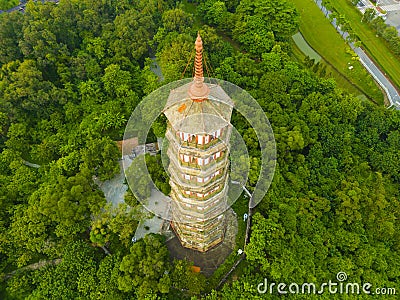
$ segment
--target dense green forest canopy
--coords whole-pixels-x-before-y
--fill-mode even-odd
[[[0,0],[0,10],[6,10],[14,7],[18,5],[19,3],[20,5],[20,1],[18,0]]]
[[[207,299],[255,299],[260,296],[256,286],[266,278],[271,282],[326,282],[334,279],[338,271],[346,272],[353,282],[369,282],[375,287],[399,287],[400,279],[399,189],[400,181],[400,113],[361,100],[336,87],[334,80],[320,77],[290,59],[290,36],[297,31],[298,13],[288,1],[257,0],[225,1],[206,0],[180,4],[175,1],[151,0],[129,1],[61,0],[59,4],[28,2],[25,13],[14,12],[0,16],[0,272],[2,276],[0,299],[174,299],[196,297]],[[103,195],[92,178],[109,179],[119,172],[119,151],[114,141],[122,138],[126,121],[141,99],[162,84],[192,74],[184,71],[193,50],[193,43],[198,29],[203,37],[209,75],[227,80],[250,92],[263,108],[273,127],[277,144],[278,164],[272,185],[253,217],[250,241],[245,250],[246,258],[239,266],[237,273],[218,291],[203,275],[191,271],[190,262],[170,261],[163,236],[149,235],[132,245],[130,239],[137,223],[125,205],[109,212]],[[254,131],[238,113],[231,120],[246,141],[252,161],[249,188],[257,181],[259,162],[258,143]],[[150,69],[151,59],[156,55],[165,78],[162,83]],[[168,193],[164,173],[152,166],[153,175],[159,178],[159,185]],[[62,257],[61,262],[38,268],[29,266],[41,260],[51,261]],[[163,120],[153,125],[156,136],[163,133]],[[125,201],[132,207],[138,204],[129,192]],[[336,295],[322,294],[319,299],[333,299]],[[147,161],[157,164],[157,157]]]

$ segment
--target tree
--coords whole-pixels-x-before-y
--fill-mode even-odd
[[[23,15],[15,13],[13,14],[3,13],[0,23],[0,64],[2,65],[22,58],[22,54],[20,49],[18,46],[18,40],[22,39],[23,29]],[[9,2],[9,1],[2,0],[2,1]],[[1,8],[1,2],[0,4],[0,10]]]
[[[322,4],[325,8],[325,16],[326,18],[329,12],[332,8],[332,1],[330,0],[325,0],[321,2],[323,3]]]
[[[152,127],[153,131],[157,138],[158,137],[164,137],[166,132],[167,126],[167,120],[165,115],[163,114],[161,114],[154,122],[152,125]]]
[[[150,58],[146,58],[145,62],[145,66],[142,70],[141,78],[142,77],[144,82],[143,91],[144,95],[147,95],[156,90],[160,85],[160,80],[159,76],[154,73],[152,69],[152,65],[156,63],[151,59]]]
[[[69,299],[84,298],[89,299],[91,294],[95,291],[97,286],[96,271],[97,266],[95,254],[92,248],[82,241],[76,241],[67,244],[63,252],[62,262],[55,266],[36,271],[34,282],[37,281],[37,287],[33,292],[31,296],[34,298],[46,297],[48,299]]]
[[[226,28],[226,23],[230,22],[227,20],[234,17],[232,13],[228,13],[226,5],[226,3],[222,1],[218,1],[208,0],[198,6],[198,10],[204,19],[211,25],[216,25],[220,27],[221,28]]]
[[[54,85],[43,78],[43,74],[38,68],[35,61],[26,59],[21,63],[17,62],[13,64],[13,66],[8,75],[8,81],[1,92],[5,103],[7,103],[9,107],[8,116],[12,121],[17,120],[23,122],[34,119],[42,119],[46,118],[54,112],[62,99],[56,97],[58,96]]]
[[[126,170],[126,176],[128,180],[129,184],[135,184],[134,196],[140,201],[148,198],[151,194],[151,187],[152,187],[150,175],[145,175],[145,171],[147,168],[146,163],[143,157],[138,157],[133,160],[131,165]]]
[[[257,1],[241,1],[236,12],[237,19],[233,33],[233,37],[238,41],[244,45],[245,49],[254,55],[260,57],[262,53],[269,52],[274,45],[275,39],[280,40],[284,39],[293,34],[297,30],[298,24],[298,12],[292,4],[286,1],[275,2],[270,0],[259,0]]]
[[[339,16],[337,12],[333,11],[328,17],[330,22],[332,23],[334,21],[336,22],[335,25],[336,30],[338,25],[337,22],[338,16]]]
[[[344,35],[347,31],[348,34],[351,30],[351,27],[349,21],[345,19],[344,18],[341,22],[340,28],[343,32],[342,33],[342,37],[344,37]]]
[[[100,191],[96,189],[89,174],[83,171],[74,176],[67,178],[63,176],[59,176],[54,182],[48,182],[44,184],[30,197],[29,201],[31,206],[36,208],[43,218],[49,220],[54,224],[55,234],[60,237],[66,237],[71,235],[78,234],[85,231],[88,226],[91,214],[96,214],[105,203],[104,197]]]
[[[115,38],[111,46],[116,56],[129,58],[135,60],[141,59],[147,52],[150,39],[155,26],[154,22],[150,14],[142,13],[134,8],[132,8],[117,16],[114,21],[115,29]]]
[[[166,171],[168,167],[167,165],[164,166],[165,161],[164,163],[161,159],[161,155],[159,154],[158,154],[154,156],[148,154],[147,153],[145,158],[148,171],[156,187],[162,192],[166,195],[169,195],[171,188],[169,184],[169,177]]]
[[[386,23],[385,22],[381,16],[377,17],[376,17],[370,22],[372,27],[376,30],[378,35],[382,35],[382,34],[387,27]]]
[[[121,262],[121,259],[119,255],[109,255],[104,258],[100,261],[96,275],[97,279],[96,284],[96,293],[92,296],[99,297],[98,294],[102,295],[103,299],[124,299],[129,297],[119,290],[118,288],[119,266]]]
[[[268,30],[265,19],[261,16],[247,16],[244,21],[240,22],[238,21],[235,28],[233,32],[233,37],[243,44],[250,53],[259,57],[262,54],[270,51],[273,46],[275,41],[273,32]]]
[[[119,289],[126,292],[130,292],[134,290],[138,298],[143,299],[146,295],[154,293],[168,293],[170,285],[170,279],[167,270],[169,270],[168,257],[168,251],[165,245],[163,245],[163,240],[161,236],[152,234],[147,234],[144,238],[136,242],[130,249],[130,254],[123,257],[120,266],[121,275],[118,279]]]
[[[245,250],[247,258],[250,262],[256,261],[260,267],[262,271],[268,270],[271,266],[269,262],[265,251],[268,251],[269,247],[276,243],[280,236],[282,236],[284,231],[281,225],[277,224],[269,218],[270,219],[265,219],[261,214],[257,213],[253,215],[253,219],[252,234],[250,238],[250,242],[247,246]]]
[[[346,27],[346,21],[347,23],[346,17],[343,15],[341,14],[336,17],[336,29],[340,28],[343,32],[344,30],[341,29],[342,25],[345,25]]]
[[[398,111],[381,108],[339,89],[332,78],[320,78],[312,70],[323,74],[322,69],[308,58],[306,68],[291,59],[288,39],[297,27],[297,14],[287,1],[230,1],[226,0],[200,1],[208,5],[202,16],[219,29],[204,26],[199,29],[204,43],[204,59],[215,68],[215,76],[231,81],[250,92],[265,111],[257,111],[238,101],[238,105],[254,117],[251,125],[266,126],[259,123],[266,112],[273,128],[277,151],[277,168],[269,190],[253,215],[249,243],[245,248],[246,258],[232,275],[232,281],[208,295],[198,295],[214,287],[215,277],[208,279],[190,269],[190,264],[180,260],[171,265],[163,238],[151,236],[132,244],[131,238],[137,225],[138,202],[151,194],[151,178],[143,175],[147,165],[156,187],[168,194],[168,178],[162,169],[159,156],[141,157],[127,171],[127,178],[135,177],[135,195],[127,193],[126,202],[133,207],[108,210],[104,196],[93,182],[94,174],[106,180],[118,171],[118,151],[113,140],[121,137],[125,122],[141,98],[159,85],[158,78],[150,69],[149,46],[157,46],[157,56],[167,81],[184,76],[191,76],[193,48],[196,30],[185,5],[175,8],[173,0],[127,1],[66,0],[58,5],[29,2],[25,13],[2,14],[0,20],[0,250],[0,271],[12,277],[2,283],[2,298],[57,299],[145,299],[195,297],[209,299],[261,299],[255,287],[266,278],[275,282],[328,282],[340,271],[346,271],[353,282],[370,282],[375,286],[398,286],[400,279],[399,191],[400,175],[400,117]],[[257,136],[244,117],[234,111],[231,121],[248,145],[250,166],[248,187],[255,186],[260,172],[260,154]],[[396,52],[400,41],[380,17],[369,22]],[[160,118],[151,129],[162,137],[165,122]],[[41,168],[29,168],[22,158],[40,161]],[[36,263],[39,258],[50,262],[44,267]],[[12,270],[29,265],[37,270]],[[62,261],[57,266],[50,263],[60,257]],[[333,296],[323,294],[320,299],[329,299]],[[249,165],[244,156],[239,163]],[[267,152],[274,147],[269,142]]]
[[[205,68],[205,76],[210,77],[214,77],[213,70],[214,66],[219,66],[224,59],[233,55],[234,50],[231,44],[225,41],[219,37],[217,32],[215,28],[205,25],[199,30],[199,31],[203,41],[203,45],[204,49],[203,51]]]
[[[168,10],[163,13],[162,18],[162,23],[164,28],[168,31],[173,31],[181,33],[185,32],[185,31],[193,25],[193,16],[187,13],[183,10],[180,8],[176,8],[174,9]]]
[[[164,78],[164,82],[168,82],[181,79],[186,69],[191,70],[190,65],[193,61],[189,61],[190,57],[193,52],[193,38],[188,34],[180,34],[172,33],[164,38],[159,30],[155,38],[155,39],[159,40],[164,39],[163,44],[159,46],[157,53],[158,62],[159,62],[162,72]],[[160,37],[156,37],[159,35],[160,33]]]
[[[275,37],[279,38],[287,37],[295,33],[297,29],[299,15],[293,4],[287,1],[282,1],[278,2],[270,0],[259,0],[255,2],[247,0],[245,1],[241,1],[236,12],[239,18],[238,21],[240,27],[240,22],[246,22],[254,16],[264,28],[258,28],[254,27],[255,30],[265,28],[266,31],[272,31]]]
[[[1,10],[5,10],[9,9],[18,5],[18,1],[16,0],[1,0],[0,3],[0,8]]]
[[[132,189],[128,189],[125,194],[124,197],[124,201],[128,206],[133,207],[134,207],[139,203],[135,196],[133,194],[131,190]]]
[[[119,65],[113,64],[107,67],[104,71],[104,75],[102,79],[104,86],[105,91],[112,97],[121,97],[126,96],[128,92],[132,89],[132,85],[133,83],[130,72],[122,70]]]
[[[29,142],[30,138],[28,133],[28,129],[25,123],[12,123],[7,133],[8,139],[5,144],[10,149],[23,153],[27,153],[29,150]]]
[[[389,26],[383,31],[382,36],[385,40],[389,41],[389,42],[396,39],[398,36],[398,32],[396,28],[392,26]]]
[[[131,239],[137,227],[137,221],[134,215],[134,210],[125,204],[119,204],[118,207],[113,207],[109,205],[99,214],[93,218],[91,225],[90,240],[101,248],[110,242],[110,249],[121,249],[120,245],[127,247],[132,243]]]
[[[119,173],[120,169],[118,162],[118,160],[120,153],[114,141],[107,137],[100,138],[96,138],[88,140],[85,148],[81,152],[81,159],[85,168],[96,174],[101,180],[111,179],[115,174]]]
[[[369,23],[375,18],[376,14],[376,13],[375,9],[371,8],[367,8],[364,13],[361,21],[366,20],[367,23]]]
[[[203,292],[206,286],[206,278],[203,274],[194,272],[192,268],[193,263],[185,260],[175,260],[172,267],[171,276],[171,280],[172,286],[176,289],[180,291],[185,290],[189,291],[190,294],[194,295],[198,295]]]

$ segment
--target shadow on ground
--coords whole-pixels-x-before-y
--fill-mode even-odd
[[[182,260],[185,259],[194,263],[195,266],[199,266],[201,268],[201,272],[207,276],[211,276],[216,269],[223,263],[235,247],[235,241],[238,229],[237,217],[235,213],[232,209],[229,209],[226,214],[227,218],[227,229],[225,235],[224,241],[215,247],[204,253],[182,247],[179,240],[174,233],[173,238],[166,243],[170,253],[171,259],[178,259]]]

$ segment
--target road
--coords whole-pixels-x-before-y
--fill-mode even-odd
[[[361,48],[354,48],[354,45],[351,45],[356,54],[360,57],[361,62],[367,70],[381,86],[385,91],[388,97],[392,107],[393,105],[396,109],[400,110],[400,98],[399,94],[395,88],[392,84],[378,68],[370,58],[366,54]]]
[[[376,65],[369,57],[361,47],[355,47],[353,43],[349,43],[350,46],[359,57],[362,64],[366,69],[378,83],[382,88],[385,92],[390,102],[390,107],[394,107],[400,111],[400,96],[397,90],[387,77],[381,71]],[[331,13],[322,5],[322,0],[316,0],[316,3],[322,11],[328,18]],[[341,31],[338,26],[337,30],[346,41],[349,34],[346,32]],[[331,23],[336,29],[336,18]]]

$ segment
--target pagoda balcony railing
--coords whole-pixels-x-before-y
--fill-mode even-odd
[[[220,138],[213,138],[215,139],[211,139],[207,144],[199,144],[195,142],[189,141],[181,141],[180,145],[183,147],[183,146],[190,147],[198,149],[206,150],[219,143],[222,139]]]
[[[215,171],[223,167],[224,167],[226,166],[224,165],[229,163],[228,159],[225,157],[225,153],[220,157],[217,159],[213,160],[214,163],[208,163],[207,165],[201,166],[195,163],[186,162],[182,162],[177,156],[174,152],[169,149],[167,151],[168,156],[173,163],[175,164],[177,168],[180,168],[180,172],[186,173],[195,176],[199,175],[199,172],[204,172],[203,176],[206,176],[206,174],[211,175],[211,174],[215,169]]]
[[[179,216],[174,216],[174,222],[178,222],[179,223],[175,226],[185,228],[185,230],[194,230],[198,232],[206,231],[210,229],[220,225],[223,220],[216,218],[209,219],[203,222],[195,222],[192,220],[188,221],[186,218],[184,221],[180,214]]]
[[[211,232],[204,235],[200,233],[187,231],[179,231],[181,238],[186,239],[184,238],[189,238],[193,241],[194,241],[198,243],[210,243],[215,240],[224,236],[224,233],[221,227],[216,229]]]
[[[169,131],[169,133],[171,137],[173,137],[177,144],[183,147],[188,147],[195,148],[203,150],[207,150],[207,149],[212,147],[222,142],[226,145],[226,139],[228,134],[230,134],[230,130],[228,128],[224,128],[221,132],[221,135],[217,138],[213,138],[210,134],[210,139],[208,143],[206,144],[200,144],[194,140],[183,141],[181,138],[176,135],[176,131],[174,130],[172,126],[168,125],[167,128],[167,135]]]
[[[206,182],[198,182],[196,178],[194,179],[189,179],[191,180],[181,178],[177,173],[173,178],[174,182],[178,185],[190,188],[191,187],[195,188],[199,188],[203,187],[205,191],[206,190],[212,186],[215,185],[220,182],[223,181],[225,174],[226,176],[225,172],[221,172],[220,174],[215,176],[211,178]]]
[[[204,197],[197,196],[197,194],[187,194],[183,193],[181,189],[179,188],[176,190],[181,197],[179,197],[183,200],[182,198],[193,199],[205,201],[210,199],[214,197],[218,194],[224,189],[224,185],[222,183],[221,186],[215,191]]]
[[[170,179],[171,191],[172,192],[171,196],[174,200],[189,204],[196,205],[202,204],[206,206],[207,205],[215,202],[216,201],[220,201],[220,198],[226,196],[228,189],[228,185],[229,175],[223,177],[224,180],[219,181],[220,187],[214,192],[206,197],[195,195],[199,192],[192,191],[194,195],[189,195],[185,193],[183,188],[174,181]]]
[[[178,153],[185,154],[192,156],[201,157],[207,157],[219,151],[224,152],[229,151],[229,147],[226,143],[221,140],[218,142],[214,142],[215,144],[211,147],[209,149],[205,149],[193,147],[189,147],[187,142],[180,143],[170,132],[166,136],[170,142],[169,146],[169,150],[171,147],[173,151],[177,155]]]
[[[225,160],[226,154],[224,151],[219,158],[213,159],[207,164],[205,165],[198,165],[197,163],[193,162],[185,162],[179,159],[178,159],[181,165],[182,166],[183,166],[200,170],[204,170],[209,168],[210,164],[214,163],[213,162],[217,164]]]
[[[187,239],[196,244],[207,244],[207,245],[212,243],[216,240],[220,239],[224,237],[224,232],[221,227],[219,229],[214,231],[210,234],[204,235],[198,233],[184,232],[178,230],[180,234],[180,238],[186,241],[188,241]]]
[[[218,226],[213,227],[210,229],[203,229],[201,230],[197,228],[193,227],[177,226],[173,226],[182,234],[188,236],[196,236],[205,239],[205,238],[209,238],[221,234],[220,232],[223,227],[223,222],[221,222],[216,225]]]
[[[189,155],[193,157],[193,160],[195,159],[194,158],[203,158],[201,159],[209,158],[210,160],[209,164],[204,165],[200,165],[194,161],[193,162],[188,162],[182,161],[180,157],[178,159],[181,165],[190,167],[192,168],[201,170],[202,169],[207,169],[212,162],[218,163],[224,159],[225,158],[226,158],[228,152],[226,148],[222,148],[224,149],[220,149],[221,156],[217,158],[213,158],[213,154],[204,155],[200,155],[187,154],[184,155]],[[167,152],[169,157],[173,156],[178,157],[179,154],[184,154],[180,152],[178,148],[175,148],[173,144],[168,148]]]
[[[221,193],[226,194],[227,193],[227,189],[229,176],[226,176],[225,183],[221,184],[221,187],[212,194],[206,197],[200,197],[196,195],[190,195],[193,197],[189,197],[189,195],[183,193],[181,188],[177,185],[175,184],[171,184],[172,191],[178,199],[176,200],[182,202],[196,205],[196,202],[200,202],[205,204],[203,205],[206,205],[212,203],[217,200],[220,196],[221,198]],[[192,201],[197,201],[195,202]]]
[[[222,198],[227,195],[227,190],[223,189],[225,188],[220,188],[216,194],[215,194],[210,198],[206,200],[202,198],[198,199],[194,198],[189,198],[185,197],[180,193],[173,190],[173,193],[175,193],[177,197],[174,197],[174,203],[179,203],[180,206],[184,205],[186,208],[185,209],[190,211],[192,209],[188,209],[190,206],[195,207],[203,207],[203,209],[198,209],[200,210],[198,211],[203,213],[209,210],[209,206],[217,205],[218,203],[227,202]]]
[[[200,209],[198,205],[193,205],[190,207],[185,206],[183,203],[175,202],[174,205],[176,205],[180,208],[178,210],[184,215],[188,215],[191,217],[196,218],[195,222],[202,223],[203,223],[208,220],[216,218],[229,208],[228,207],[227,203],[218,203],[215,205],[211,205],[208,207],[204,209]],[[197,218],[199,218],[202,220],[198,220]]]

